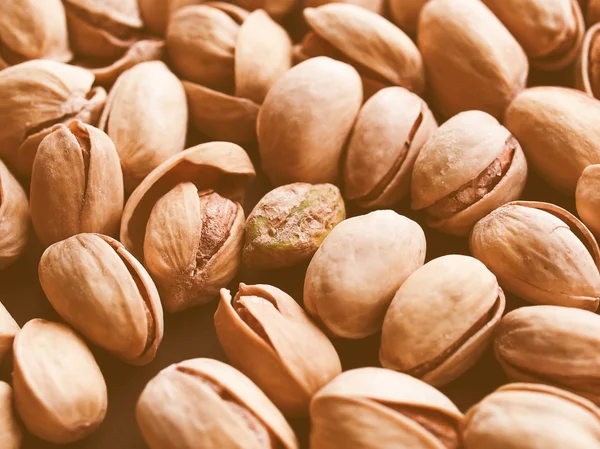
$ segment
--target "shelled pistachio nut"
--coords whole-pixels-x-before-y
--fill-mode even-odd
[[[316,449],[352,448],[357,449],[376,449],[392,447],[418,449],[440,448],[449,449],[458,449],[460,442],[459,428],[463,416],[456,406],[442,393],[426,383],[407,375],[382,368],[361,368],[344,372],[318,392],[312,400],[310,413],[311,421],[310,448]]]
[[[24,252],[29,241],[30,227],[30,217],[29,206],[26,194],[19,182],[8,169],[4,163],[0,159],[0,270],[5,268],[15,262]]]
[[[4,449],[20,449],[22,441],[22,432],[14,412],[13,391],[9,384],[0,381],[0,446]]]
[[[418,46],[422,54],[427,76],[428,85],[434,102],[433,106],[444,116],[449,118],[462,111],[479,110],[486,112],[501,120],[511,100],[525,87],[529,68],[527,58],[520,45],[495,15],[481,1],[461,0],[441,0],[428,2],[424,7],[420,16],[418,38]]]
[[[166,41],[168,55],[176,72],[182,76],[190,110],[190,119],[197,129],[213,139],[240,142],[254,141],[256,137],[256,121],[259,109],[268,91],[281,75],[291,67],[291,40],[284,29],[261,10],[250,13],[234,5],[219,2],[195,5],[179,9],[172,16],[167,30]]]
[[[239,291],[233,299],[227,289],[221,289],[221,300],[214,318],[217,336],[230,362],[256,383],[285,415],[307,415],[310,400],[317,391],[337,375],[341,373],[341,364],[335,349],[324,333],[311,321],[302,308],[293,298],[278,288],[267,285],[248,286],[242,283],[239,287]]]
[[[68,326],[39,319],[33,319],[24,326],[15,339],[12,378],[16,410],[29,432],[42,439],[57,444],[64,444],[81,440],[95,431],[104,419],[107,408],[107,391],[105,381],[93,355],[82,339]]]
[[[321,184],[293,183],[276,188],[265,195],[256,205],[248,217],[245,228],[245,240],[243,252],[243,263],[249,268],[262,270],[289,267],[310,259],[326,237],[336,225],[346,218],[345,206],[339,189],[331,184]]]
[[[423,265],[425,259],[426,245],[424,232],[417,223],[390,210],[382,210],[345,220],[331,231],[313,257],[307,271],[304,286],[304,303],[308,312],[325,325],[330,332],[339,337],[358,339],[374,334],[381,329],[385,313],[397,290],[413,272]]]
[[[181,362],[165,368],[147,384],[139,399],[136,410],[137,421],[144,439],[151,449],[195,449],[201,447],[205,449],[258,449],[269,448],[298,449],[298,443],[292,430],[281,413],[257,386],[248,378],[232,367],[216,360],[199,358]]]
[[[491,342],[493,330],[500,320],[505,308],[505,298],[494,275],[479,261],[471,257],[459,255],[448,255],[433,260],[411,274],[397,292],[384,318],[379,356],[382,366],[409,374],[436,386],[442,386],[457,378],[473,366]]]
[[[597,310],[600,297],[600,275],[598,268],[600,261],[600,251],[592,234],[578,219],[565,210],[552,204],[535,202],[512,202],[497,209],[478,222],[474,228],[469,241],[472,255],[482,261],[496,276],[504,289],[532,303],[574,307],[593,311]]]
[[[534,449],[543,448],[548,449],[579,448],[596,449],[600,448],[600,410],[589,401],[560,389],[540,385],[521,383],[514,383],[502,387],[489,395],[469,410],[466,416],[462,427],[463,445],[464,449]]]
[[[495,355],[506,374],[513,381],[530,382],[548,384],[569,390],[600,404],[600,357],[597,350],[600,340],[597,330],[600,325],[600,316],[584,310],[555,306],[534,306],[521,308],[511,312],[502,319],[496,329],[494,344]]]
[[[296,182],[323,183],[335,183],[339,177],[339,167],[342,150],[351,131],[362,102],[362,90],[360,78],[357,71],[349,65],[326,57],[318,57],[307,60],[292,68],[278,80],[268,94],[258,116],[257,128],[259,148],[263,169],[271,182],[276,186]]]
[[[326,4],[333,3],[346,3],[363,7],[364,8],[377,13],[383,15],[385,11],[385,0],[303,0],[303,7],[309,7],[313,8],[321,6]]]
[[[428,225],[450,234],[467,235],[477,221],[501,205],[519,198],[524,189],[527,177],[527,163],[523,151],[514,136],[493,117],[483,111],[467,111],[458,114],[446,122],[435,131],[423,146],[414,165],[411,188],[412,209],[425,211]]]
[[[128,363],[139,365],[146,364],[153,360],[163,335],[163,313],[158,293],[152,280],[142,265],[116,240],[99,234],[79,234],[50,246],[43,254],[38,269],[41,286],[54,309],[70,324],[93,343],[109,351]]]
[[[425,5],[430,0],[389,0],[389,14],[394,23],[404,31],[411,36],[416,36],[418,22],[421,11]]]
[[[387,207],[398,203],[409,191],[414,163],[422,147],[437,128],[437,122],[425,102],[418,96],[403,88],[391,87],[378,92],[366,102],[359,113],[350,138],[343,167],[344,175],[344,193],[347,200],[356,202],[360,207]]]
[[[13,342],[15,337],[19,331],[20,327],[2,303],[0,303],[0,364],[4,359],[12,348]]]
[[[583,222],[596,236],[600,237],[600,165],[591,165],[586,168],[577,184],[576,195],[576,206],[578,214]]]

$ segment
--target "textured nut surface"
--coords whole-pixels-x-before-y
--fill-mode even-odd
[[[14,411],[13,396],[13,390],[7,383],[0,381],[0,444],[3,449],[20,449],[22,440],[22,432],[17,421]]]
[[[9,170],[4,163],[0,159],[0,269],[4,269],[18,259],[23,253],[29,240],[30,228],[30,219],[29,206],[26,194],[19,182]]]
[[[577,185],[576,192],[576,205],[577,211],[582,220],[596,236],[600,237],[600,165],[590,165],[584,171]]]
[[[3,361],[12,347],[14,339],[20,329],[20,327],[2,303],[0,303],[0,363]]]

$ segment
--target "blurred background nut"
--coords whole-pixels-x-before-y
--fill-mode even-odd
[[[379,210],[366,215],[347,219],[334,228],[314,255],[307,271],[304,286],[304,303],[308,312],[323,324],[334,335],[345,338],[358,339],[374,334],[381,329],[385,313],[397,290],[413,272],[423,265],[425,259],[426,245],[424,232],[417,223],[390,210]]]
[[[422,9],[429,0],[389,0],[389,13],[394,23],[404,31],[411,36],[415,36],[417,32],[418,19]]]
[[[293,266],[312,257],[324,239],[334,227],[346,218],[345,206],[339,189],[331,184],[319,184],[295,183],[279,187],[267,193],[256,205],[248,217],[245,228],[245,239],[243,253],[243,263],[248,267],[254,269],[275,269]]]
[[[1,302],[0,305],[0,362],[1,364],[10,351],[12,347],[14,339],[20,328],[18,324],[7,310]],[[0,436],[3,434],[0,431]]]
[[[232,2],[245,9],[251,11],[258,9],[262,9],[274,18],[279,19],[293,11],[301,0],[233,0]]]
[[[426,3],[419,20],[418,45],[423,57],[428,83],[433,100],[433,105],[443,116],[448,118],[462,111],[471,110],[479,110],[489,113],[500,121],[512,99],[525,87],[529,68],[527,58],[521,46],[493,13],[481,1],[461,0],[437,0]]]
[[[585,35],[576,68],[575,77],[575,84],[577,88],[596,98],[600,97],[600,24],[596,24],[589,29]]]
[[[234,368],[216,360],[202,358],[183,361],[165,368],[148,383],[140,396],[136,410],[137,422],[145,441],[151,449],[218,449],[229,448],[242,449],[267,448],[298,449],[298,443],[293,431],[277,408],[253,382]]]
[[[326,4],[333,3],[346,3],[356,5],[377,13],[383,15],[385,11],[385,0],[302,0],[304,7],[309,7],[313,8],[321,6]]]
[[[574,307],[593,311],[597,310],[600,297],[600,275],[598,268],[600,257],[598,245],[589,230],[575,217],[565,210],[549,203],[527,202],[513,202],[500,207],[478,222],[474,228],[470,238],[470,246],[472,255],[482,261],[496,276],[504,289],[532,303]]]
[[[459,235],[467,235],[477,221],[499,206],[508,202],[519,198],[524,189],[527,177],[527,163],[520,145],[507,129],[489,114],[479,111],[466,111],[453,117],[433,132],[417,156],[412,175],[411,193],[413,210],[422,210],[426,213],[428,225],[447,233]]]
[[[30,218],[29,206],[26,194],[22,187],[3,162],[0,159],[0,270],[5,268],[13,263],[23,254],[29,240],[30,226],[29,222]]]
[[[33,166],[30,193],[32,223],[38,239],[46,246],[82,232],[96,232],[114,236],[118,231],[123,204],[123,178],[117,152],[113,143],[107,135],[98,129],[77,120],[67,125],[56,125],[39,146]]]
[[[462,428],[463,445],[464,449],[510,449],[514,448],[525,449],[562,449],[566,447],[596,449],[600,448],[600,410],[587,400],[559,389],[545,386],[521,383],[505,385],[489,395],[467,412]]]
[[[14,411],[13,396],[13,391],[9,384],[0,381],[0,446],[4,449],[20,449],[22,440],[22,432],[17,421]]]
[[[311,422],[310,445],[311,449],[322,449],[345,448],[376,449],[396,447],[420,449],[437,448],[458,449],[460,445],[459,429],[463,416],[456,406],[442,393],[426,383],[407,375],[382,368],[361,368],[344,372],[319,391],[312,400],[310,414]]]
[[[13,371],[12,376],[15,405],[21,419],[30,432],[41,439],[58,444],[64,444],[81,440],[95,431],[104,419],[107,408],[107,391],[105,381],[93,355],[81,338],[67,326],[39,319],[35,319],[27,322],[14,341]]]
[[[600,165],[591,165],[586,168],[577,184],[576,195],[576,203],[577,211],[581,219],[584,223],[596,236],[600,237]]]
[[[178,10],[171,17],[167,31],[166,40],[169,59],[176,72],[181,75],[188,99],[191,123],[200,131],[212,139],[239,142],[253,141],[256,137],[256,120],[259,108],[270,88],[291,65],[291,41],[285,30],[261,10],[250,13],[237,6],[219,2],[202,5],[193,5]]]
[[[586,20],[589,27],[599,22],[600,22],[600,0],[582,0],[587,2],[586,15]]]
[[[354,68],[347,64],[325,57],[317,57],[305,61],[294,67],[282,76],[269,92],[259,113],[257,127],[259,148],[262,167],[270,181],[276,186],[296,182],[323,183],[335,183],[339,177],[340,157],[362,103],[362,89],[359,75]]]
[[[471,257],[458,255],[447,255],[431,261],[411,274],[396,293],[385,316],[383,327],[379,356],[382,366],[409,374],[436,386],[442,386],[457,378],[473,366],[491,342],[492,334],[505,309],[505,298],[494,275],[479,261]]]
[[[353,201],[361,207],[378,208],[391,206],[399,202],[409,191],[414,163],[423,145],[437,128],[437,122],[425,102],[416,95],[403,88],[397,87],[389,87],[378,92],[366,102],[359,113],[350,138],[343,167],[344,175],[344,193],[347,200]]]

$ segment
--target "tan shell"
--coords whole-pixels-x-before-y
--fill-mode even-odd
[[[596,449],[600,448],[600,410],[587,400],[559,389],[540,385],[517,383],[504,386],[489,395],[467,412],[462,428],[463,444],[464,449],[562,449],[567,448]]]
[[[274,405],[251,380],[232,367],[216,360],[208,359],[192,359],[166,367],[147,384],[140,397],[136,409],[137,421],[145,441],[151,449],[226,449],[298,449],[298,443],[293,431]]]
[[[600,237],[600,165],[591,165],[586,168],[577,184],[576,195],[576,205],[577,211],[581,219],[585,224],[596,236]]]
[[[139,64],[128,70],[121,75],[111,90],[104,110],[98,126],[109,135],[114,142],[120,157],[126,191],[131,192],[150,172],[167,159],[185,148],[188,114],[185,92],[181,83],[162,61],[152,61]]]
[[[600,30],[600,24],[596,24],[586,32],[578,59],[575,71],[575,84],[576,88],[583,91],[589,95],[598,98],[600,95],[600,72],[599,68],[600,58],[600,40],[598,40],[598,34]]]
[[[258,9],[263,9],[270,15],[275,18],[279,19],[288,14],[296,7],[300,0],[234,0],[233,2],[241,7],[251,11]]]
[[[403,88],[391,87],[380,90],[364,104],[357,118],[348,146],[343,168],[344,172],[344,193],[347,200],[354,201],[362,207],[373,208],[380,208],[397,204],[409,191],[414,163],[423,145],[437,128],[437,122],[425,102],[418,96]]]
[[[600,22],[600,0],[587,0],[587,9],[586,20],[589,27],[599,22]],[[584,0],[580,0],[580,2],[582,1]]]
[[[167,26],[170,14],[170,5],[173,0],[138,0],[138,5],[141,17],[144,23],[144,27],[154,35],[160,36],[164,36],[165,31]]]
[[[14,411],[13,396],[13,391],[9,384],[0,381],[0,446],[4,449],[20,449],[22,441],[22,432],[19,425]]]
[[[0,362],[1,364],[12,348],[13,341],[20,329],[18,324],[0,301]],[[0,439],[2,434],[0,430]]]
[[[56,125],[39,146],[33,166],[30,193],[32,223],[39,240],[46,246],[83,232],[95,232],[114,236],[118,231],[124,200],[122,172],[117,152],[113,143],[107,135],[98,129],[77,120],[67,125]]]
[[[448,255],[430,261],[410,275],[397,292],[388,309],[384,319],[379,357],[382,366],[415,376],[435,386],[442,386],[457,378],[473,366],[490,344],[493,331],[501,318],[505,308],[505,298],[494,275],[479,261],[471,257],[459,255]]]
[[[71,443],[82,439],[94,432],[104,419],[107,407],[107,391],[105,381],[92,353],[81,338],[67,326],[39,319],[34,319],[26,323],[15,339],[12,377],[15,405],[21,419],[30,432],[41,439],[59,444]]]
[[[24,252],[29,241],[30,227],[30,219],[29,206],[26,194],[19,182],[8,169],[4,163],[0,159],[0,270],[5,268],[17,260]]]
[[[419,153],[414,165],[411,188],[412,206],[414,210],[424,209],[427,215],[427,225],[450,234],[467,235],[477,221],[501,205],[519,198],[524,189],[527,177],[527,162],[519,144],[507,129],[500,124],[493,116],[481,111],[466,111],[454,116],[434,131]]]
[[[588,165],[600,163],[600,128],[596,125],[600,119],[600,102],[576,90],[558,87],[535,87],[523,91],[510,106],[506,113],[505,124],[522,146],[528,161],[542,176],[546,181],[556,188],[572,195],[575,191],[576,185],[583,171]]]
[[[329,381],[341,372],[341,363],[334,347],[325,335],[310,319],[299,304],[290,296],[278,288],[267,285],[248,286],[242,283],[236,296],[232,299],[230,292],[225,289],[221,290],[221,299],[214,319],[217,335],[229,361],[252,379],[285,415],[307,415],[311,397]]]
[[[600,356],[597,351],[600,341],[597,330],[600,325],[600,316],[584,310],[554,306],[536,306],[521,308],[507,314],[500,322],[496,330],[494,345],[494,350],[496,357],[509,378],[513,381],[531,382],[549,384],[570,390],[579,395],[586,397],[596,403],[600,403],[599,371],[600,365]]]
[[[397,447],[416,449],[458,449],[460,442],[459,428],[463,416],[455,405],[443,394],[431,386],[408,375],[381,368],[361,368],[344,372],[317,393],[311,403],[311,424],[310,445],[311,449],[335,449],[342,448],[365,449],[376,449]]]
[[[600,274],[597,269],[600,264],[600,253],[595,239],[586,227],[575,217],[565,210],[551,204],[534,202],[512,202],[497,209],[478,222],[474,228],[469,241],[472,255],[482,261],[496,276],[504,289],[532,303],[574,307],[594,311],[598,308],[600,293]]]
[[[121,223],[120,240],[133,255],[143,260],[143,242],[146,232],[147,223],[153,207],[160,198],[178,184],[187,181],[193,182],[199,191],[212,189],[221,195],[234,201],[239,202],[243,201],[245,185],[254,178],[255,174],[254,168],[246,152],[240,147],[232,143],[220,142],[213,142],[193,147],[177,154],[164,162],[149,174],[130,196],[124,208]]]
[[[359,6],[382,15],[385,11],[385,0],[302,0],[304,7],[318,7],[326,4],[333,3],[346,3]]]
[[[49,301],[59,315],[91,341],[131,364],[140,365],[146,364],[153,360],[163,335],[163,313],[158,293],[152,280],[142,265],[116,240],[99,234],[79,234],[49,247],[42,256],[38,270],[41,286]]]
[[[345,220],[334,228],[317,251],[307,270],[304,286],[304,303],[308,312],[322,323],[333,334],[340,337],[356,339],[372,335],[381,329],[385,313],[396,292],[408,277],[424,263],[426,248],[425,236],[420,226],[415,222],[390,210],[383,210]]]
[[[430,92],[435,101],[434,107],[445,117],[450,117],[462,111],[471,110],[480,110],[488,113],[501,120],[511,100],[525,87],[528,73],[528,62],[525,53],[515,39],[496,17],[482,2],[467,0],[438,0],[426,3],[419,19],[418,46],[423,56]]]
[[[416,35],[418,22],[421,11],[425,5],[430,0],[389,0],[389,13],[394,23],[412,37]]]
[[[259,113],[257,127],[259,148],[263,169],[274,186],[295,182],[326,183],[335,183],[339,176],[339,162],[343,147],[350,133],[362,102],[362,93],[360,77],[354,68],[348,65],[325,57],[319,57],[302,62],[283,75],[270,91]]]

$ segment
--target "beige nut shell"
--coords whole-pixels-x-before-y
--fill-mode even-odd
[[[600,164],[587,166],[578,182],[576,190],[576,205],[577,211],[581,219],[590,230],[598,237],[600,237]]]

